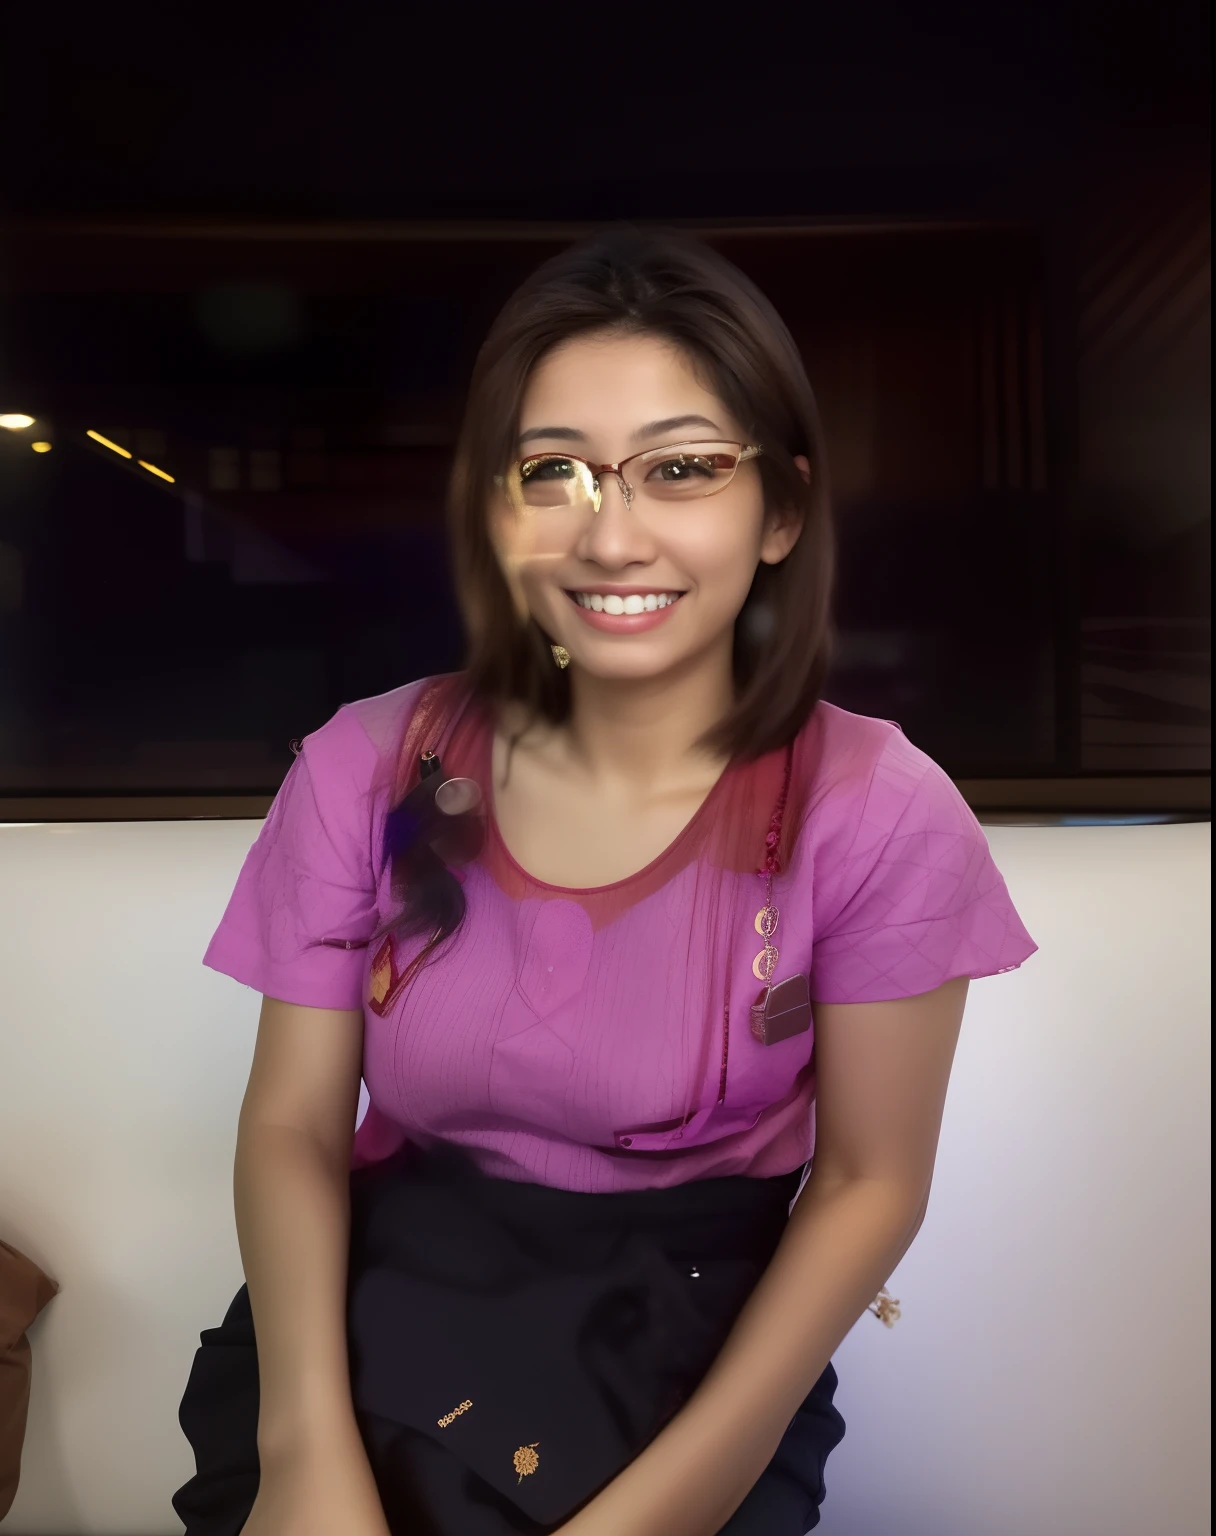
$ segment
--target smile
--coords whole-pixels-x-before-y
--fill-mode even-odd
[[[568,591],[567,595],[579,611],[580,616],[592,627],[608,633],[629,634],[647,630],[665,621],[677,605],[683,592],[656,590],[626,593],[589,590]]]
[[[634,593],[624,596],[614,593],[603,594],[589,591],[577,591],[570,594],[581,607],[597,612],[602,611],[614,616],[638,614],[655,611],[673,604],[682,594],[678,592],[658,592]]]

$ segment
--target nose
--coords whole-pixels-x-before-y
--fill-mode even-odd
[[[636,500],[627,495],[620,477],[606,472],[600,478],[601,499],[599,511],[586,519],[576,550],[578,558],[596,563],[607,569],[619,569],[631,564],[647,562],[655,557],[654,542],[645,524],[637,515]]]

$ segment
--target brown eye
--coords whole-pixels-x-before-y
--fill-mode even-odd
[[[569,459],[545,457],[524,461],[520,467],[520,478],[526,484],[569,480],[577,475],[576,467]]]
[[[559,454],[540,454],[521,461],[518,468],[515,494],[520,504],[538,509],[582,506],[590,494],[585,466],[578,460]]]
[[[706,457],[680,455],[661,461],[650,469],[647,479],[657,479],[672,486],[686,482],[699,480],[704,481],[713,479],[715,472],[715,467],[712,461]]]
[[[644,485],[646,492],[661,499],[673,500],[703,497],[725,486],[732,478],[738,456],[732,452],[711,450],[705,451],[657,451],[654,457],[647,461]]]

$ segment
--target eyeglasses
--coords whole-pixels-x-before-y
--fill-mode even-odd
[[[643,501],[670,502],[692,501],[721,492],[730,484],[740,463],[760,456],[761,446],[717,441],[697,441],[646,450],[615,464],[594,464],[570,454],[547,452],[522,458],[495,480],[517,510],[600,510],[602,495],[600,481],[603,475],[615,475],[628,509],[638,495]]]

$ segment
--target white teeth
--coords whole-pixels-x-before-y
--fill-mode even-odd
[[[653,612],[671,605],[678,600],[679,593],[663,593],[631,594],[625,597],[614,594],[605,594],[581,591],[571,594],[580,606],[590,610],[616,616],[627,615],[638,615],[644,612]]]

